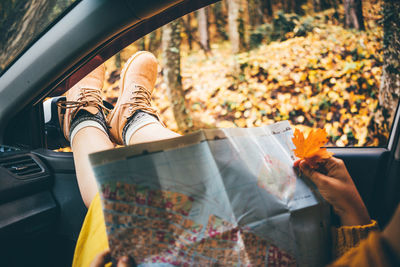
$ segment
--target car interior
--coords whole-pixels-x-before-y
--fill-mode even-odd
[[[49,125],[46,129],[43,102],[48,97],[61,95],[69,88],[103,62],[128,45],[154,30],[179,17],[215,2],[215,0],[151,0],[145,1],[123,0],[114,1],[100,0],[82,0],[73,6],[30,46],[5,70],[0,78],[0,251],[3,266],[70,266],[77,239],[87,210],[80,195],[76,179],[72,152],[56,152],[52,150],[55,134]],[[343,159],[373,219],[377,220],[381,228],[386,225],[400,200],[400,110],[398,106],[394,119],[387,147],[364,147],[328,148],[338,157]]]

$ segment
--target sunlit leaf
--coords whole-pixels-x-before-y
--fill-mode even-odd
[[[310,167],[314,168],[318,167],[318,163],[322,161],[331,157],[334,153],[329,152],[323,147],[328,141],[327,134],[324,129],[318,129],[310,131],[306,139],[303,134],[299,129],[295,129],[294,136],[292,140],[296,148],[293,150],[296,157],[300,159],[304,159]]]

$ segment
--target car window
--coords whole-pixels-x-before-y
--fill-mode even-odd
[[[380,103],[379,98],[383,94],[381,85],[387,78],[383,70],[385,64],[383,39],[384,33],[383,20],[383,1],[377,0],[362,1],[362,6],[351,7],[331,1],[322,1],[316,6],[313,1],[222,1],[182,17],[136,41],[105,62],[106,68],[106,79],[104,89],[105,99],[115,105],[119,90],[119,75],[124,64],[132,54],[140,50],[152,51],[159,60],[159,75],[153,97],[153,101],[167,127],[180,133],[187,133],[205,128],[228,127],[256,127],[287,119],[292,126],[306,132],[314,128],[325,128],[329,138],[328,146],[347,147],[383,147],[387,145],[395,109],[398,105],[398,99],[393,98],[389,104]],[[176,79],[172,81],[166,79],[166,73],[175,73]],[[359,17],[346,17],[352,7]],[[170,95],[175,95],[172,102]]]
[[[73,4],[80,1],[78,0],[41,0],[37,1],[31,0],[2,0],[0,3],[0,74],[31,44],[47,27],[59,17]]]

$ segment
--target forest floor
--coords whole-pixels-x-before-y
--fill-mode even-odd
[[[331,145],[342,146],[378,146],[386,143],[388,133],[376,125],[373,118],[379,110],[378,93],[382,68],[382,39],[383,33],[376,16],[366,16],[367,31],[358,31],[345,29],[336,21],[332,19],[333,9],[312,16],[313,29],[304,36],[295,37],[293,32],[286,33],[287,40],[271,42],[235,56],[230,53],[230,46],[228,42],[212,43],[211,52],[208,56],[201,50],[193,51],[183,48],[181,52],[181,72],[187,107],[190,111],[194,124],[193,131],[203,128],[228,127],[256,127],[287,119],[293,126],[306,131],[312,128],[326,128]],[[168,128],[178,131],[162,74],[162,58],[160,58],[160,69],[155,91],[153,95],[153,101]],[[108,101],[115,103],[118,96],[119,71],[113,58],[106,62],[107,72],[107,82],[104,90]],[[121,52],[122,61],[126,60],[135,49],[129,47]],[[240,71],[233,71],[234,67],[240,65]]]

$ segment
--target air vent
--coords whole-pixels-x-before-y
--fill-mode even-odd
[[[18,178],[22,179],[26,179],[41,173],[45,172],[43,168],[38,164],[32,156],[28,155],[23,155],[5,159],[0,159],[0,166],[1,166],[6,169],[13,174]]]

